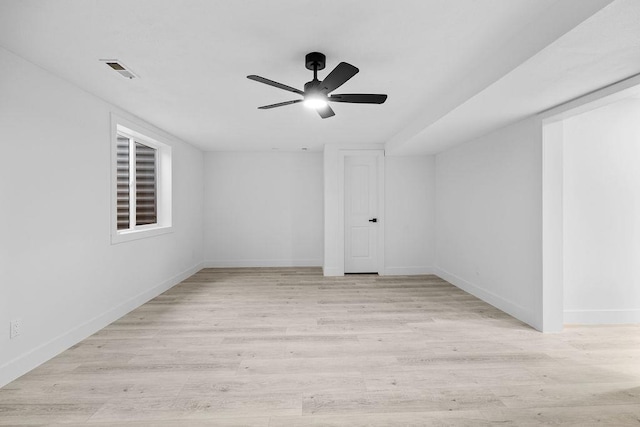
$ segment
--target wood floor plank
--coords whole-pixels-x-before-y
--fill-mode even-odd
[[[0,390],[0,425],[133,426],[403,426],[576,425],[638,425],[640,421],[640,325],[571,326],[559,334],[543,334],[435,276],[395,276],[359,275],[324,278],[318,268],[203,269],[203,270]]]
[[[550,407],[508,409],[501,408],[481,411],[483,417],[491,422],[491,425],[499,425],[522,426],[527,427],[545,425],[555,425],[581,427],[590,426],[636,426],[640,424],[640,406],[636,404],[630,405],[606,405]]]
[[[268,427],[341,427],[345,426],[354,427],[411,427],[426,426],[449,427],[487,427],[493,425],[484,414],[477,410],[467,410],[463,411],[436,411],[422,412],[361,414],[351,415],[344,414],[338,415],[326,415],[291,417],[272,417]],[[507,414],[499,414],[489,413],[497,419],[501,416],[507,418]]]
[[[303,415],[330,414],[359,414],[407,412],[446,411],[452,411],[485,408],[501,408],[505,406],[494,394],[485,390],[481,393],[476,389],[469,390],[464,388],[424,391],[406,391],[408,390],[369,392],[357,394],[349,393],[309,394],[303,395]]]

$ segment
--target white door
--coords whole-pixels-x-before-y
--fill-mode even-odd
[[[345,198],[344,202],[345,210],[345,273],[378,273],[378,219],[377,214],[378,202],[377,157],[372,155],[345,156]]]

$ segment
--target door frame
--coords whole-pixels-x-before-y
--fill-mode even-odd
[[[376,157],[377,171],[377,208],[378,212],[377,255],[377,272],[380,277],[384,275],[385,258],[384,254],[385,220],[384,208],[385,204],[384,195],[384,185],[385,181],[384,170],[384,150],[380,149],[373,149],[353,150],[340,150],[338,161],[338,186],[339,190],[338,201],[338,209],[340,214],[338,222],[338,231],[341,237],[338,252],[340,262],[339,267],[343,276],[345,268],[345,199],[345,158],[348,156],[371,156]]]
[[[563,194],[563,120],[606,105],[632,95],[640,95],[640,73],[595,91],[539,114],[541,130],[542,194],[542,281],[540,296],[539,329],[543,332],[561,332],[564,326],[564,265]]]

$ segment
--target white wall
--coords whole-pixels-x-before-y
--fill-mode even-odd
[[[564,211],[564,323],[611,323],[640,322],[640,99],[629,99],[564,120],[564,177],[563,201]]]
[[[293,153],[289,152],[210,152],[205,155],[205,263],[208,267],[260,266],[322,266],[323,246],[323,153],[307,152]]]
[[[384,226],[384,270],[382,274],[396,275],[409,274],[433,274],[435,243],[434,220],[435,188],[435,162],[433,156],[417,156],[413,157],[395,156],[384,156],[384,212],[379,215]],[[326,144],[324,150],[324,254],[323,265],[324,275],[344,275],[344,209],[340,199],[344,195],[341,191],[340,168],[343,164],[340,160],[342,151],[363,150],[383,150],[382,146],[376,144],[345,146]]]
[[[115,245],[110,244],[110,161],[110,112],[115,112],[131,120],[139,121],[124,112],[0,48],[0,225],[0,370],[0,386],[15,378],[106,325],[199,269],[202,259],[202,188],[203,158],[201,152],[148,125],[149,129],[164,136],[173,146],[173,233]],[[23,328],[21,337],[10,340],[8,332],[10,319],[22,319]]]
[[[385,233],[385,274],[391,275],[398,274],[429,274],[433,272],[435,256],[435,156],[421,156],[405,157],[385,156],[385,216],[386,220]]]
[[[542,247],[542,154],[541,150],[542,128],[539,118],[531,118],[514,124],[472,141],[436,155],[436,271],[443,278],[536,328],[541,329]]]

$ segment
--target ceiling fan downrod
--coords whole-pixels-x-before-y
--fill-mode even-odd
[[[306,68],[313,71],[313,80],[305,84],[305,93],[312,89],[318,86],[320,82],[317,77],[317,72],[324,69],[326,65],[326,57],[324,54],[317,52],[313,52],[305,55],[305,64]]]

